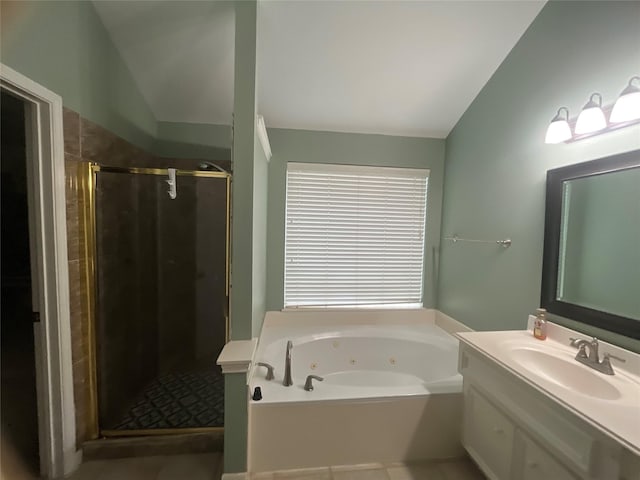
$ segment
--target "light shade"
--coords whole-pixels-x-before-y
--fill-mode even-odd
[[[584,107],[577,119],[575,130],[575,133],[579,135],[595,132],[606,128],[607,124],[604,114],[601,107],[602,103],[602,97],[598,92],[591,95],[590,99]],[[593,100],[597,97],[598,101]]]
[[[570,139],[572,136],[568,121],[569,113],[567,107],[561,107],[553,119],[548,127],[545,138],[545,143],[550,144],[555,144],[563,142]],[[563,110],[565,113],[565,118],[562,117]]]
[[[610,122],[614,123],[618,123],[630,121],[640,118],[640,88],[632,84],[634,80],[640,82],[640,77],[635,76],[630,79],[628,86],[622,91],[613,108],[610,118]]]

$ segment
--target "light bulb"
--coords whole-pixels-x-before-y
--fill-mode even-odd
[[[602,97],[598,92],[591,95],[590,99],[584,107],[577,119],[575,130],[575,133],[579,135],[595,132],[603,129],[608,125],[601,107],[602,101]],[[594,101],[594,97],[598,96],[598,102]]]
[[[563,142],[570,139],[572,136],[568,121],[569,113],[567,107],[561,107],[558,111],[556,115],[552,120],[548,127],[545,138],[545,143],[550,144],[555,144]],[[566,118],[562,118],[562,111],[566,112]]]
[[[618,123],[630,121],[640,118],[640,88],[631,83],[635,80],[640,81],[640,77],[634,75],[630,80],[628,85],[621,93],[614,106],[610,116],[610,121],[613,123]]]

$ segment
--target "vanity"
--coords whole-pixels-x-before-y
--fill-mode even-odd
[[[640,354],[600,341],[553,323],[547,323],[547,340],[537,340],[532,333],[534,317],[529,317],[528,331],[460,332],[459,371],[463,376],[464,410],[462,444],[489,479],[496,480],[640,480]],[[584,324],[584,331],[594,328],[622,335],[629,345],[640,338],[640,212],[640,149],[547,171],[544,246],[540,305],[552,314]]]
[[[625,361],[611,360],[615,375],[606,375],[575,360],[577,349],[570,346],[571,337],[586,337],[576,332],[549,322],[547,341],[534,339],[531,329],[534,317],[529,317],[529,331],[469,332],[456,334],[460,341],[459,370],[463,376],[464,412],[462,444],[488,478],[498,480],[534,479],[557,480],[581,479],[606,480],[640,480],[640,355],[603,342],[599,346],[600,354],[609,353]]]

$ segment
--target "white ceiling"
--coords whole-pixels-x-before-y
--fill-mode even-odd
[[[268,127],[405,135],[445,138],[544,5],[544,0],[532,1],[284,1],[260,1],[258,16],[258,105]],[[232,2],[148,1],[115,2],[93,0],[98,12],[158,121],[230,124],[233,106],[234,15]]]

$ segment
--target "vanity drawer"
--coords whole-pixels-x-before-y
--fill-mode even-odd
[[[510,479],[510,472],[514,435],[515,428],[512,422],[506,417],[488,400],[474,388],[472,386],[466,391],[463,434],[463,444],[476,461],[483,464],[485,472],[492,478],[501,479]]]
[[[522,449],[522,460],[516,468],[520,473],[515,477],[524,480],[538,480],[542,479],[555,480],[576,480],[576,477],[565,468],[553,457],[530,438],[520,431],[518,431],[518,439]]]

